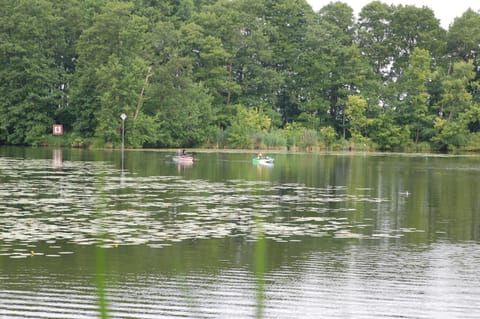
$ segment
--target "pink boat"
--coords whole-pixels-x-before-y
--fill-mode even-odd
[[[193,163],[194,159],[193,156],[189,155],[175,155],[173,158],[174,161],[180,163]]]

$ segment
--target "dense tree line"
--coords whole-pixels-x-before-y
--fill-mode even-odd
[[[0,145],[39,145],[51,143],[52,124],[63,124],[65,133],[61,143],[77,146],[116,146],[121,143],[122,113],[127,114],[125,137],[126,145],[133,147],[268,147],[272,148],[352,146],[391,150],[452,150],[462,148],[480,149],[480,13],[468,10],[444,30],[430,8],[387,4],[375,1],[365,6],[356,20],[351,7],[341,2],[332,2],[315,13],[305,0],[72,0],[68,1],[38,0],[0,0]]]

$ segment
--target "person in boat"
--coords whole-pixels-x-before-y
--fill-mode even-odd
[[[176,151],[175,156],[180,156],[180,157],[184,156],[188,156],[190,154],[184,149],[180,150],[177,150],[177,153]]]
[[[257,159],[263,159],[264,157],[262,153],[258,153],[257,155]]]

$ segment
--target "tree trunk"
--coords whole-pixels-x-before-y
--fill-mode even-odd
[[[143,103],[143,98],[145,90],[145,89],[148,85],[149,76],[150,78],[153,74],[151,71],[152,67],[149,67],[147,71],[147,75],[146,76],[144,85],[141,90],[138,101],[137,106],[135,112],[134,119],[132,120],[136,121],[137,118],[140,110]]]

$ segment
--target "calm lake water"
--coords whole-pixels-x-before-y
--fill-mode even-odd
[[[126,151],[122,160],[120,151],[93,151],[64,149],[0,148],[0,318],[243,318],[480,318],[480,157],[346,153],[334,154],[271,154],[275,159],[274,166],[253,166],[250,153],[197,153],[194,164],[176,164],[170,153],[155,151]]]

